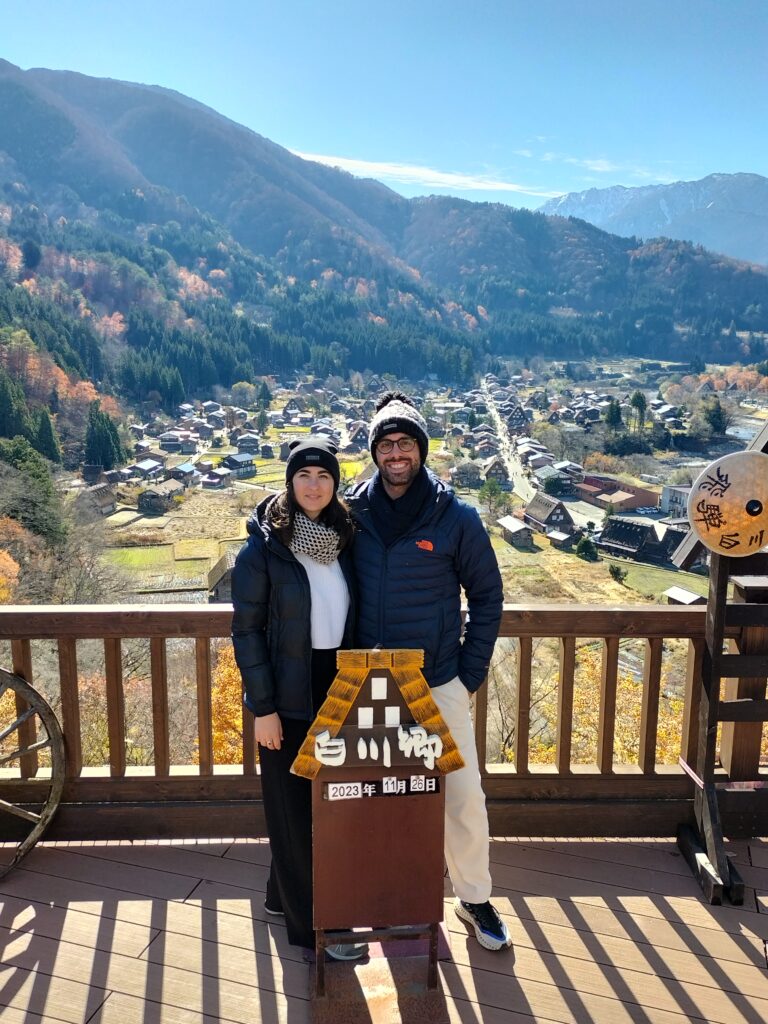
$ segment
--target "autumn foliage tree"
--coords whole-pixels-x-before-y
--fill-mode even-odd
[[[19,565],[8,552],[0,549],[0,604],[6,604],[12,601],[19,574]]]
[[[556,649],[542,640],[534,644],[533,661],[534,675],[530,709],[529,762],[534,765],[556,764],[556,741],[558,729],[559,677]],[[571,763],[576,764],[596,764],[601,702],[601,657],[599,651],[584,646],[578,651],[573,696]],[[614,740],[614,763],[618,765],[638,764],[643,683],[634,674],[620,670],[618,676]],[[500,760],[514,762],[516,741],[515,732],[514,695],[509,684],[514,677],[516,655],[505,661],[501,675],[493,665],[489,685],[489,723],[496,721]],[[656,764],[676,764],[681,750],[683,698],[675,694],[664,670],[662,674],[656,749]]]
[[[235,661],[234,651],[230,643],[223,644],[217,647],[217,658],[212,680],[212,725],[213,759],[215,764],[242,764],[243,697],[241,677]]]

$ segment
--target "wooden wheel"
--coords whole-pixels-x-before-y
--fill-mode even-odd
[[[0,879],[34,847],[43,834],[54,815],[61,797],[65,774],[64,742],[60,726],[50,706],[27,682],[7,670],[0,668],[0,697],[9,691],[19,696],[26,705],[24,712],[14,714],[14,720],[0,731],[0,769],[14,766],[23,758],[46,748],[50,748],[51,770],[48,792],[44,802],[38,809],[32,809],[28,802],[18,803],[0,800],[0,838],[5,834],[18,835],[19,819],[31,827],[28,833],[20,839],[10,863],[0,865]],[[8,828],[9,816],[17,820]],[[30,743],[27,737],[31,734],[35,737]]]

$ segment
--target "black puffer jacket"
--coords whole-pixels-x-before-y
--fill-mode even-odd
[[[452,490],[427,470],[430,495],[418,517],[404,534],[387,547],[376,528],[370,502],[375,501],[374,481],[360,483],[346,498],[358,531],[355,538],[354,559],[359,593],[357,639],[359,647],[422,648],[425,652],[423,673],[430,686],[442,685],[458,675],[470,693],[476,691],[485,680],[497,636],[503,607],[503,587],[494,551],[477,512],[455,496]],[[461,588],[467,596],[468,613],[463,631],[461,616]]]
[[[312,720],[317,710],[312,707],[311,672],[311,598],[309,581],[305,569],[289,550],[273,534],[265,515],[266,506],[274,499],[268,498],[259,504],[247,524],[249,538],[238,554],[232,575],[232,595],[233,605],[232,638],[236,661],[243,680],[246,704],[255,715],[262,716],[275,712],[286,718]],[[350,595],[350,603],[342,647],[352,647],[354,615],[354,584],[349,550],[345,549],[339,557]]]

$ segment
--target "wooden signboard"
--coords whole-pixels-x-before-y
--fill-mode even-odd
[[[416,927],[415,935],[431,934],[429,985],[436,985],[437,924],[443,917],[444,774],[462,767],[464,763],[431,695],[431,691],[422,674],[423,652],[408,650],[339,651],[337,664],[339,671],[291,770],[313,781],[313,835],[314,924],[318,938],[318,993],[324,990],[322,964],[326,930],[382,929],[374,938],[408,937],[407,926]],[[368,936],[355,933],[355,942]],[[332,941],[344,941],[336,933]]]

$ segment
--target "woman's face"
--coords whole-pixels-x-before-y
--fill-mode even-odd
[[[319,467],[306,467],[298,470],[292,478],[293,493],[296,502],[308,518],[315,520],[331,501],[335,488],[334,479],[328,471]]]

